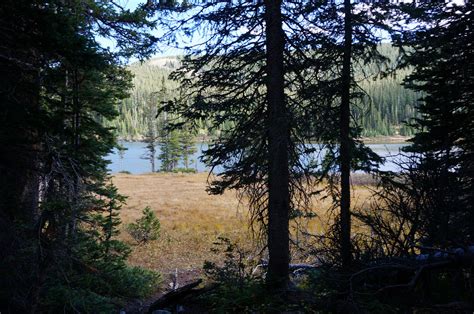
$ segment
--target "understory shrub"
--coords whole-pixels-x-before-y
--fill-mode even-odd
[[[251,258],[251,252],[245,250],[238,245],[223,237],[219,237],[211,251],[220,257],[224,258],[223,263],[218,263],[206,261],[204,265],[204,270],[208,278],[217,284],[217,287],[210,292],[202,296],[202,300],[211,313],[256,313],[298,311],[302,310],[308,312],[302,302],[288,302],[284,294],[274,293],[270,293],[262,275],[253,274],[259,260]]]
[[[158,239],[160,235],[160,222],[156,215],[148,205],[142,212],[142,217],[138,219],[135,223],[130,223],[127,227],[127,231],[138,244],[143,244]]]

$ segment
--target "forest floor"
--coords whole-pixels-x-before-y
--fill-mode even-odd
[[[128,196],[127,203],[121,210],[122,228],[120,238],[132,246],[132,253],[129,259],[130,264],[158,271],[162,274],[163,282],[162,288],[166,289],[177,271],[177,280],[181,286],[203,275],[202,268],[205,261],[217,261],[220,257],[210,251],[218,237],[225,237],[250,252],[257,252],[259,248],[254,245],[253,234],[248,226],[249,216],[245,201],[238,198],[235,192],[231,191],[221,195],[209,195],[206,191],[206,182],[209,176],[205,173],[191,174],[158,173],[139,175],[116,174],[112,180],[122,194]],[[125,229],[126,225],[141,217],[141,212],[146,206],[150,206],[161,222],[161,235],[159,240],[142,245],[136,245]],[[312,209],[318,216],[303,222],[308,232],[315,234],[323,232],[329,219],[330,197],[322,201],[319,197],[312,200]],[[362,184],[370,183],[370,178],[359,176],[353,177],[353,206],[358,207],[368,206],[371,193],[370,188]],[[299,254],[295,251],[293,255],[294,262],[311,262],[315,258],[309,255]],[[310,239],[304,239],[300,235],[299,240],[302,246],[310,245]]]

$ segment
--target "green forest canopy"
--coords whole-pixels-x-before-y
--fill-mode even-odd
[[[364,78],[361,74],[360,85],[370,97],[365,104],[361,106],[358,114],[360,126],[363,128],[362,135],[367,137],[396,135],[409,136],[413,135],[413,130],[404,123],[415,116],[417,99],[422,95],[402,86],[403,79],[409,74],[411,70],[398,70],[395,75],[375,79],[371,76]],[[137,62],[130,65],[129,69],[134,75],[133,83],[134,87],[129,98],[122,101],[118,108],[120,115],[108,125],[117,129],[118,136],[123,139],[134,140],[143,139],[147,126],[146,103],[152,93],[158,93],[157,106],[159,106],[159,102],[173,99],[179,95],[179,84],[169,79],[169,75],[180,66],[180,56],[169,56],[167,57],[157,57],[142,63]],[[398,53],[397,49],[392,47],[388,43],[380,46],[380,51],[394,63]],[[200,121],[198,135],[211,136],[215,134],[209,134],[206,125],[206,121]],[[370,65],[365,65],[361,73],[377,73],[377,69]],[[163,83],[166,91],[165,95],[159,92],[163,90]]]

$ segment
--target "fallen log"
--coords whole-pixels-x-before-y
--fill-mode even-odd
[[[164,295],[150,305],[148,309],[147,313],[151,314],[154,311],[166,308],[170,306],[174,305],[179,302],[182,298],[186,297],[186,296],[195,292],[194,288],[198,286],[202,283],[202,278],[195,281],[182,287],[172,291]]]

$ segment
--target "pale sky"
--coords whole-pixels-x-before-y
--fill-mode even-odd
[[[127,9],[133,10],[140,4],[146,3],[148,0],[116,0],[116,3]],[[163,51],[157,53],[156,56],[163,56],[178,55],[183,53],[183,51],[179,49],[171,47],[161,47]],[[110,48],[114,46],[113,41],[106,39],[102,38],[98,38],[99,43],[103,46]],[[455,4],[458,5],[464,5],[466,1],[470,0],[446,0],[446,4],[451,5]],[[404,3],[409,3],[417,0],[392,0],[393,2]],[[153,31],[158,36],[159,31]],[[132,62],[137,60],[129,60]],[[160,1],[156,0],[154,1]]]

